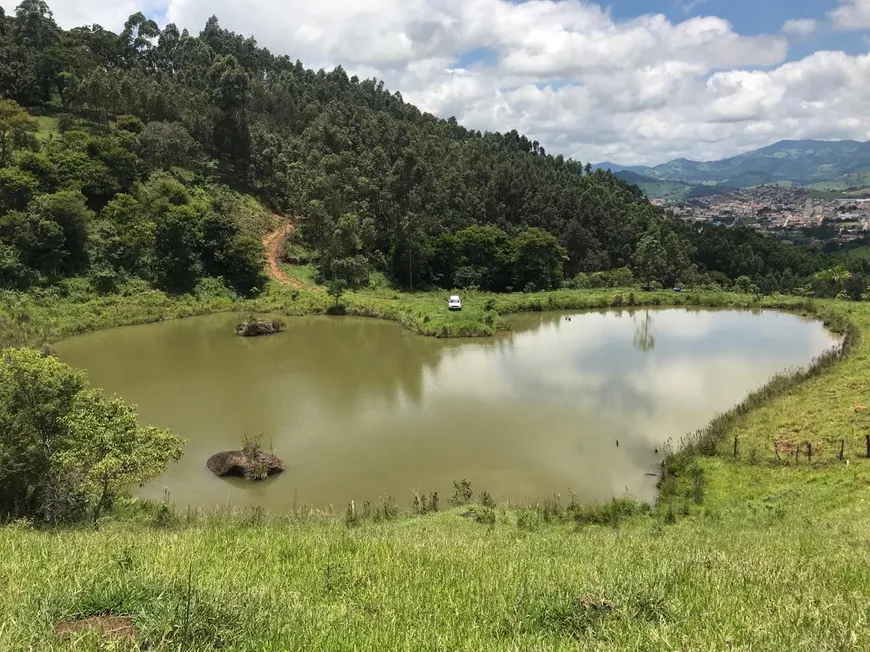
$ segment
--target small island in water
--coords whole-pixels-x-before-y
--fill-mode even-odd
[[[277,334],[284,328],[285,324],[281,320],[273,319],[261,319],[254,316],[248,316],[245,320],[236,327],[236,335],[242,337],[252,337]]]
[[[206,466],[213,473],[219,477],[242,477],[248,480],[258,481],[267,479],[271,476],[285,471],[285,464],[272,453],[263,451],[261,443],[262,436],[250,438],[246,434],[241,450],[220,452],[213,455],[207,460]]]

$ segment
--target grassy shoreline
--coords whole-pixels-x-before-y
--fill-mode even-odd
[[[658,505],[650,508],[622,499],[597,507],[553,502],[529,507],[462,506],[415,518],[383,506],[359,505],[345,514],[266,515],[257,510],[187,517],[159,505],[123,502],[97,532],[82,528],[45,532],[20,523],[0,529],[0,582],[11,589],[0,598],[0,649],[71,649],[52,634],[58,620],[106,613],[133,617],[138,641],[158,650],[211,649],[217,644],[231,650],[344,649],[498,650],[751,649],[861,650],[870,648],[866,614],[870,584],[870,464],[863,456],[863,435],[870,423],[858,406],[868,401],[870,305],[783,297],[603,290],[505,296],[465,294],[463,314],[447,314],[441,294],[349,293],[343,300],[348,314],[393,319],[412,331],[434,336],[489,335],[504,328],[501,316],[521,311],[681,306],[789,310],[820,319],[844,336],[842,348],[806,371],[782,375],[690,438],[689,445],[668,457]],[[230,310],[309,314],[325,314],[333,300],[323,295],[275,287],[253,303],[227,297],[171,299],[155,294],[76,301],[3,296],[0,310],[19,325],[19,339],[44,343],[96,328]],[[814,457],[778,460],[772,442],[814,443]],[[84,637],[73,649],[105,649],[98,636]],[[840,440],[846,439],[844,462],[839,459]],[[732,453],[732,436],[738,436],[738,456]]]
[[[337,304],[323,292],[306,291],[273,285],[257,299],[243,300],[224,291],[205,291],[196,295],[170,296],[158,291],[137,292],[126,295],[95,295],[90,292],[78,292],[31,294],[0,291],[0,344],[37,347],[91,331],[231,311],[267,313],[294,316],[341,314],[395,321],[411,332],[425,336],[455,338],[488,337],[510,328],[502,318],[507,315],[528,312],[656,307],[695,307],[749,309],[781,309],[815,316],[820,305],[833,303],[781,295],[767,297],[721,292],[689,292],[680,294],[661,291],[646,292],[634,289],[570,290],[524,294],[520,293],[502,295],[482,292],[463,293],[463,311],[450,313],[446,308],[446,294],[441,292],[404,293],[389,291],[348,292]]]

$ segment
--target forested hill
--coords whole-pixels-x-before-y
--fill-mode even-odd
[[[330,72],[306,70],[301,63],[258,47],[256,41],[222,29],[213,17],[196,36],[133,14],[118,35],[95,25],[61,30],[43,0],[24,0],[13,15],[0,18],[0,93],[5,99],[0,112],[0,261],[0,278],[7,287],[51,283],[64,276],[90,276],[95,285],[109,290],[125,279],[136,278],[170,291],[189,291],[201,277],[220,277],[244,294],[260,290],[258,235],[263,223],[242,193],[254,195],[276,212],[297,217],[300,243],[327,279],[340,279],[352,286],[365,286],[372,271],[382,271],[395,284],[407,287],[477,287],[494,290],[553,288],[578,274],[629,267],[646,282],[694,282],[738,274],[778,284],[784,273],[802,280],[827,265],[822,256],[746,233],[721,232],[695,233],[649,204],[636,187],[581,162],[547,155],[543,147],[516,133],[481,133],[419,111],[376,81],[349,77],[341,67]],[[17,104],[40,117],[39,127],[20,112]]]

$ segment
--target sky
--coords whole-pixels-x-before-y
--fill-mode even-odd
[[[380,79],[410,102],[440,117],[454,116],[468,128],[504,131],[515,129],[544,145],[547,151],[594,163],[607,160],[625,164],[655,164],[679,157],[713,161],[782,140],[810,138],[870,140],[870,0],[612,0],[608,3],[580,0],[268,0],[48,0],[58,23],[65,28],[95,23],[117,31],[128,15],[140,10],[163,26],[170,21],[197,34],[209,16],[217,15],[223,27],[256,38],[260,45],[317,69],[342,65],[349,74]],[[0,0],[6,11],[14,10],[15,0]]]

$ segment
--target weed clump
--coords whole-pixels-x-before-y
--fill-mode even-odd
[[[453,493],[450,500],[450,504],[454,506],[460,506],[468,504],[472,501],[473,495],[472,485],[468,480],[464,479],[458,482],[454,481],[453,485],[454,485]]]
[[[415,494],[412,505],[412,513],[421,515],[429,513],[438,512],[440,507],[439,502],[439,496],[437,492],[434,492],[428,496],[425,494],[421,495]]]
[[[487,491],[482,491],[480,494],[480,503],[484,508],[494,509],[496,506],[495,502]]]

